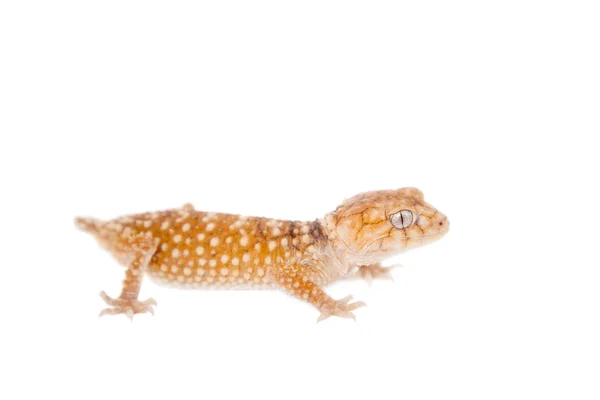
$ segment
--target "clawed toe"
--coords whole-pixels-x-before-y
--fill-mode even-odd
[[[100,313],[100,317],[106,315],[114,315],[123,314],[132,320],[134,315],[148,312],[154,315],[154,311],[153,307],[157,304],[155,300],[151,298],[141,301],[137,299],[121,298],[121,297],[114,299],[109,296],[103,291],[100,296],[110,307],[103,309]]]
[[[322,321],[332,316],[337,316],[343,318],[350,318],[356,320],[355,315],[351,312],[357,309],[367,305],[361,301],[350,303],[352,296],[348,296],[336,301],[332,301],[329,305],[324,305],[321,309],[321,314],[318,319],[317,323]]]

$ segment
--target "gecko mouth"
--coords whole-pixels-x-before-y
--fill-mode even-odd
[[[442,231],[426,235],[414,236],[407,237],[401,238],[400,242],[403,241],[408,242],[417,239],[435,238],[437,236],[442,236],[448,232],[448,230],[444,230],[446,231]],[[375,243],[379,241],[382,242],[386,239],[389,237],[386,237],[382,238],[374,239],[366,245],[365,244],[365,248],[369,248]]]
[[[437,232],[424,235],[406,237],[402,239],[411,239],[426,238],[444,235],[449,232],[449,225],[446,220],[443,221],[446,222],[446,223],[443,230],[437,231]]]
[[[425,235],[416,236],[406,237],[402,239],[421,239],[433,237],[446,234],[449,231],[445,230],[447,231],[443,231],[431,234]]]
[[[428,244],[444,236],[448,231],[448,229],[445,230],[425,235],[413,236],[401,238],[399,242],[406,242],[405,249],[409,248],[409,243],[415,243],[421,242],[420,245]],[[374,242],[376,241],[372,241],[369,245]]]

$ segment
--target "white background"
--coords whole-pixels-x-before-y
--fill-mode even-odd
[[[91,399],[286,398],[363,399],[598,399],[600,395],[600,317],[599,206],[600,14],[595,1],[224,1],[8,1],[0,3],[0,87],[1,259],[0,398]],[[101,289],[117,296],[123,273],[111,257],[72,225],[75,214],[109,218],[122,214],[175,207],[191,201],[199,209],[292,219],[314,219],[333,209],[344,198],[365,190],[405,187],[419,186],[430,202],[451,218],[451,232],[438,243],[398,258],[405,267],[394,272],[395,282],[342,282],[327,289],[336,299],[350,293],[369,305],[357,311],[358,322],[333,318],[316,325],[317,310],[282,293],[266,291],[177,291],[145,283],[141,295],[158,299],[157,316],[99,318]]]

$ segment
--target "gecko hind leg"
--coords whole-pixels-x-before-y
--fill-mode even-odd
[[[117,298],[111,298],[103,290],[99,295],[110,307],[104,309],[100,312],[100,316],[124,314],[132,320],[134,315],[148,312],[154,315],[154,311],[153,306],[156,306],[156,301],[152,298],[142,301],[138,299],[144,272],[149,262],[157,247],[157,243],[146,237],[142,236],[125,238],[119,245],[121,251],[131,256],[131,261],[128,266],[125,275],[120,296]]]

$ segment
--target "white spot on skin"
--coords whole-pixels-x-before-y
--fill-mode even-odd
[[[306,233],[305,234],[309,232],[310,229],[308,225],[304,225],[302,228],[302,233]]]
[[[174,265],[171,268],[171,272],[174,274],[176,274],[179,270],[178,266]]]
[[[281,234],[281,230],[278,228],[274,228],[273,231],[273,235],[275,236],[279,236]]]
[[[187,257],[189,255],[189,251],[188,249],[184,249],[183,254],[184,257]]]
[[[217,261],[213,259],[209,261],[209,266],[211,267],[215,267],[217,263]]]
[[[248,236],[243,236],[240,240],[240,245],[244,247],[248,246],[249,240]]]
[[[222,268],[220,271],[221,275],[225,276],[229,274],[229,270],[226,268]]]
[[[270,251],[276,250],[275,249],[277,246],[276,242],[274,241],[269,241],[268,247]]]
[[[181,242],[182,238],[182,236],[178,234],[174,236],[173,239],[174,242],[177,243]]]
[[[234,257],[231,262],[232,262],[232,265],[237,266],[239,265],[239,259],[236,257]]]
[[[207,263],[206,259],[201,258],[199,259],[198,260],[198,264],[199,266],[203,266]]]
[[[148,220],[144,222],[144,227],[146,228],[150,228],[152,224],[152,221],[150,220]]]
[[[185,223],[182,227],[182,231],[185,232],[189,231],[191,227],[191,226],[189,223]]]
[[[186,266],[183,270],[184,275],[188,276],[191,275],[192,270],[190,269],[192,268],[187,267]]]
[[[265,272],[263,268],[258,268],[257,271],[257,275],[261,277],[264,276]]]
[[[218,237],[214,237],[212,238],[211,238],[210,242],[210,246],[214,247],[218,246],[219,242],[219,238]]]
[[[161,225],[161,230],[167,230],[169,227],[169,221],[164,221]]]
[[[165,243],[164,242],[161,246],[161,250],[164,251],[166,251],[168,249],[168,245]]]
[[[202,218],[203,223],[204,222],[206,222],[210,220],[215,218],[216,217],[216,213],[212,212],[208,213]]]
[[[174,258],[178,258],[180,256],[180,252],[179,249],[173,249],[172,253],[172,257]]]
[[[245,222],[241,220],[237,220],[236,222],[231,225],[230,225],[229,229],[231,230],[235,230],[240,228],[243,224]]]
[[[196,253],[199,255],[202,255],[204,252],[204,248],[200,246],[199,245],[196,249]]]
[[[230,244],[232,241],[232,237],[230,236],[226,238],[225,242],[228,244]]]
[[[272,260],[270,256],[267,256],[265,259],[265,263],[266,265],[270,265],[272,262]]]
[[[201,241],[205,239],[205,234],[201,233],[197,235],[197,237],[199,241]]]
[[[162,264],[160,268],[161,268],[161,271],[166,272],[167,272],[169,268],[168,267],[167,265],[163,264]]]
[[[228,259],[229,261],[229,256],[227,255],[222,255],[221,257],[221,261],[223,264],[227,263]]]
[[[282,240],[281,238],[281,244],[283,247],[287,247],[288,245],[288,240],[287,238],[283,238]]]
[[[215,224],[211,222],[212,223],[209,223],[206,227],[206,231],[210,232],[210,231],[214,230],[215,226]]]
[[[307,244],[311,243],[311,239],[309,235],[308,234],[304,234],[302,237],[302,241],[306,244]]]
[[[245,262],[249,262],[251,257],[250,256],[248,253],[246,253],[242,256],[242,260]]]

